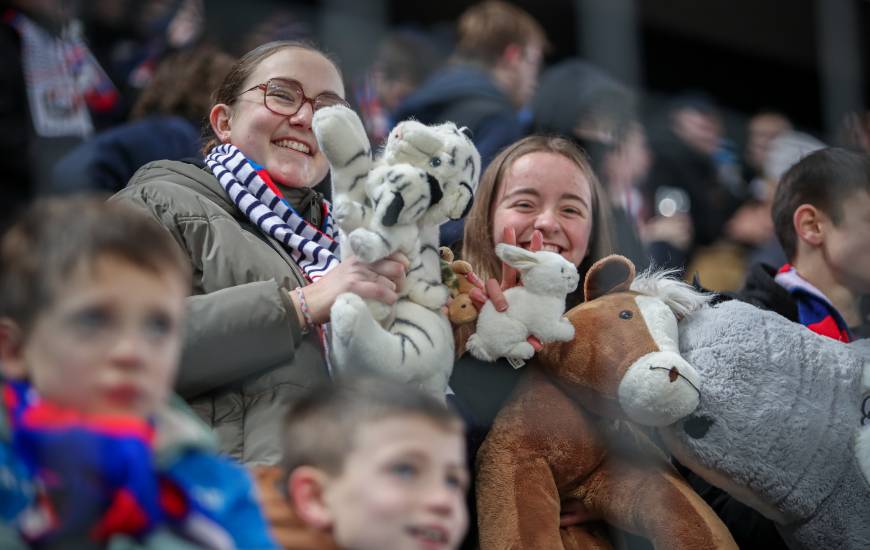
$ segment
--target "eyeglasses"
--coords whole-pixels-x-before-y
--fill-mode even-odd
[[[332,92],[324,92],[312,98],[306,96],[300,83],[294,80],[279,78],[273,78],[264,83],[259,84],[244,91],[238,95],[259,89],[264,92],[263,98],[265,107],[273,113],[284,116],[292,116],[296,114],[305,102],[311,103],[313,112],[325,107],[337,105],[350,107],[347,101]]]

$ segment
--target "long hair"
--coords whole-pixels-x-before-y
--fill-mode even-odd
[[[574,163],[589,182],[591,194],[590,210],[592,227],[587,254],[578,268],[582,282],[586,273],[594,262],[612,252],[609,208],[600,184],[583,152],[571,141],[563,137],[542,135],[533,135],[522,139],[502,150],[488,166],[481,178],[474,204],[466,220],[461,257],[472,264],[476,273],[484,280],[490,277],[501,278],[501,262],[495,254],[495,243],[492,235],[494,202],[499,193],[503,179],[517,159],[530,153],[545,152],[560,155]]]

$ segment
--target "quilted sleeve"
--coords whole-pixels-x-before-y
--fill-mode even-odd
[[[175,390],[187,400],[270,368],[292,362],[303,337],[295,309],[285,289],[290,284],[272,279],[238,282],[239,273],[261,262],[263,256],[251,255],[248,247],[227,242],[218,232],[226,229],[228,222],[191,214],[195,209],[195,200],[173,188],[171,194],[155,186],[127,187],[112,198],[145,212],[169,231],[190,259],[194,275],[194,295],[187,299],[188,305],[183,350]],[[233,254],[221,254],[224,249],[231,250]]]

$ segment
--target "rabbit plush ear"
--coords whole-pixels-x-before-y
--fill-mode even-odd
[[[523,272],[528,270],[539,263],[538,257],[534,253],[521,248],[503,243],[498,243],[495,249],[496,255],[503,261],[509,265]]]
[[[627,291],[635,277],[635,266],[631,261],[620,255],[610,255],[594,263],[587,273],[584,285],[585,302],[613,292]]]

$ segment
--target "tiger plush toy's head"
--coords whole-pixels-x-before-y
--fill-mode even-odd
[[[403,163],[410,164],[425,171],[432,187],[440,187],[441,199],[431,204],[423,219],[425,223],[439,225],[449,219],[461,219],[470,210],[480,174],[480,156],[465,128],[459,128],[451,122],[429,126],[413,120],[408,120],[400,123],[392,130],[385,145],[381,159],[385,164],[392,165]]]

